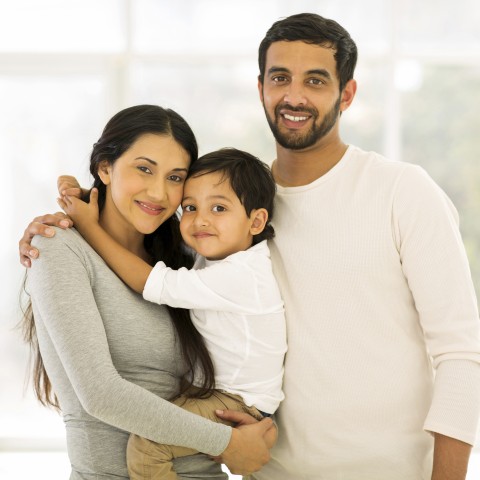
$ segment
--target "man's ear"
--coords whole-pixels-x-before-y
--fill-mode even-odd
[[[352,102],[355,96],[357,88],[357,84],[355,80],[351,78],[347,83],[342,92],[341,96],[340,111],[344,111],[348,109]]]
[[[261,77],[259,74],[258,79],[258,83],[257,87],[259,92],[259,96],[262,103],[263,105],[263,82],[261,81]]]
[[[264,207],[259,209],[255,209],[251,211],[250,218],[251,221],[250,232],[253,235],[257,235],[261,233],[264,229],[268,220],[268,212]]]
[[[100,178],[105,185],[109,185],[111,182],[111,167],[110,163],[106,160],[104,160],[99,163],[98,172],[98,174]]]

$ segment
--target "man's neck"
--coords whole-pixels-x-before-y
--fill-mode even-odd
[[[277,144],[277,158],[272,165],[272,172],[277,184],[281,186],[290,187],[306,185],[311,183],[325,174],[339,162],[347,150],[348,146],[339,140],[336,142],[330,143],[326,145],[317,145],[309,149],[298,151],[284,148]]]

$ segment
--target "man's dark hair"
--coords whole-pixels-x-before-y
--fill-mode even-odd
[[[287,17],[274,23],[267,32],[265,37],[261,42],[259,48],[258,62],[260,71],[259,80],[263,84],[265,72],[267,51],[272,43],[282,41],[299,41],[333,49],[341,92],[348,81],[352,79],[358,56],[356,44],[345,29],[335,21],[312,13],[302,13]]]
[[[268,221],[263,231],[253,237],[253,245],[274,237],[274,229],[270,223],[274,212],[274,199],[276,191],[276,185],[269,167],[256,157],[246,152],[233,148],[224,148],[204,155],[191,165],[188,174],[188,178],[216,172],[222,172],[222,181],[228,180],[232,188],[245,209],[247,216],[255,209],[264,208],[268,211]]]

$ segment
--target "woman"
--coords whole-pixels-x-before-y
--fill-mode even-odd
[[[257,468],[269,458],[263,435],[270,425],[269,420],[235,429],[190,414],[168,402],[179,390],[180,379],[190,380],[194,365],[201,370],[205,391],[212,386],[212,365],[202,340],[191,324],[187,311],[168,309],[147,302],[123,284],[75,230],[58,230],[52,240],[36,236],[35,243],[42,253],[27,275],[26,289],[30,296],[33,316],[27,313],[24,320],[25,336],[37,354],[34,369],[35,389],[41,402],[61,408],[66,427],[68,452],[72,466],[71,479],[128,478],[125,459],[126,443],[131,432],[158,442],[191,447],[211,455],[220,455],[235,470],[247,472]],[[99,192],[100,223],[118,242],[143,259],[153,263],[162,260],[173,268],[191,265],[191,259],[182,248],[176,215],[189,165],[197,158],[197,145],[193,133],[184,119],[174,112],[155,106],[143,105],[122,110],[109,121],[91,154],[90,169]],[[218,466],[205,455],[180,460],[174,467],[182,478],[225,478]]]

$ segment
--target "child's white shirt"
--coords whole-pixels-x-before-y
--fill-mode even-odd
[[[215,388],[241,396],[247,405],[252,405],[266,413],[273,413],[283,399],[282,385],[284,356],[287,348],[284,306],[272,268],[269,249],[265,240],[245,251],[238,252],[218,261],[210,261],[199,255],[192,270],[184,268],[173,270],[161,262],[157,263],[148,278],[143,294],[145,299],[156,303],[190,309],[193,323],[204,339],[215,367]]]

